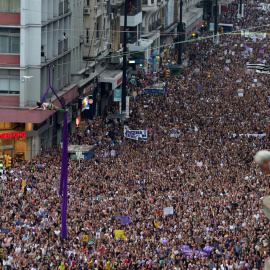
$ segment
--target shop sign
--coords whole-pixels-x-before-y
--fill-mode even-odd
[[[122,99],[122,89],[115,89],[114,92],[114,101],[121,101]]]
[[[16,132],[12,133],[1,133],[0,135],[0,139],[4,139],[15,138],[24,138],[26,137],[26,133],[24,132]]]
[[[88,102],[89,98],[87,97],[85,97],[82,101],[82,105],[81,109],[82,113],[86,108],[88,106]]]

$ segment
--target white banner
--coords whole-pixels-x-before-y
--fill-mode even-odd
[[[131,130],[126,126],[124,126],[124,135],[127,139],[128,138],[140,141],[147,141],[147,130]]]
[[[167,207],[163,209],[164,213],[164,215],[173,215],[174,211],[173,207]]]

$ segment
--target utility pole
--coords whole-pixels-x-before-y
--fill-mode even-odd
[[[242,0],[240,0],[240,7],[239,8],[240,18],[242,18]]]
[[[215,39],[214,41],[216,45],[217,43],[217,36],[218,30],[217,32],[218,27],[217,23],[218,25],[218,0],[216,0],[215,16],[214,33],[214,37]]]
[[[177,27],[178,35],[178,64],[181,65],[182,63],[182,57],[181,59],[182,53],[182,44],[183,30],[182,13],[183,2],[184,1],[180,0],[180,22],[178,24],[178,29]],[[180,31],[180,35],[179,33]]]
[[[127,7],[127,1],[129,0],[125,0],[124,7],[124,32],[123,57],[123,72],[122,91],[122,112],[125,113],[126,111],[126,95],[127,91],[126,87],[126,83],[127,77],[126,79],[127,67]]]
[[[152,62],[153,60],[152,67],[152,71],[154,74],[155,66],[155,62],[154,64],[155,57],[153,53],[152,58]]]

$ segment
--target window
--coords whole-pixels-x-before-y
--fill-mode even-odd
[[[20,29],[16,28],[12,29],[13,28],[0,28],[0,53],[6,53],[15,54],[19,54],[20,52]]]
[[[86,44],[90,43],[89,42],[89,29],[86,29]]]
[[[87,1],[86,5],[89,6],[90,4],[90,0],[87,0]]]
[[[4,79],[0,78],[0,94],[19,94],[20,92],[20,80],[18,79]]]
[[[9,12],[20,13],[20,0],[0,0],[0,12]]]

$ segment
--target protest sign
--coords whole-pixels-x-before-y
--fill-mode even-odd
[[[100,255],[104,255],[103,254],[105,250],[105,247],[103,247],[100,249],[99,250]]]
[[[140,141],[147,141],[147,130],[131,130],[126,126],[124,126],[124,135],[127,139],[128,138]]]
[[[173,215],[173,210],[174,212],[173,207],[167,207],[163,209],[164,213],[164,215]]]
[[[88,242],[88,235],[84,235],[83,237],[83,241],[86,242]]]
[[[124,231],[122,230],[115,230],[115,237],[118,238],[123,238],[124,236]]]
[[[131,223],[130,216],[125,216],[123,217],[115,217],[115,219],[120,219],[121,223],[121,225],[125,225]]]
[[[26,180],[22,180],[22,187],[26,187]]]

